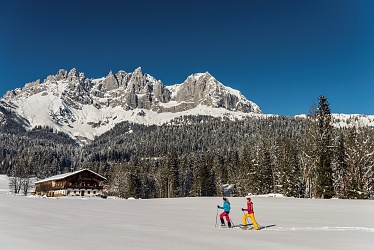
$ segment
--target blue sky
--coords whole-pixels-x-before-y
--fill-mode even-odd
[[[140,66],[147,73],[162,81],[166,85],[182,83],[190,74],[207,71],[224,84],[241,91],[248,99],[257,103],[265,114],[294,115],[308,112],[313,102],[318,103],[318,97],[322,94],[328,98],[333,113],[359,114],[374,114],[374,0],[260,0],[224,1],[218,0],[160,1],[120,1],[68,0],[60,1],[38,0],[22,0],[12,1],[0,0],[0,96],[11,90],[38,79],[44,80],[48,75],[56,74],[58,70],[76,68],[90,78],[106,76],[110,70],[131,72]]]

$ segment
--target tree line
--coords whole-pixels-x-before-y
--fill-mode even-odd
[[[27,132],[9,133],[0,132],[0,172],[21,180],[34,176],[39,179],[81,168],[89,168],[108,178],[110,188],[107,193],[121,197],[151,198],[164,197],[208,196],[222,195],[222,185],[228,183],[234,186],[232,194],[238,196],[254,194],[280,193],[286,196],[312,198],[349,198],[372,199],[374,194],[373,186],[374,154],[374,128],[367,127],[336,128],[332,126],[332,118],[328,101],[324,96],[320,96],[317,108],[313,106],[307,118],[280,116],[252,117],[238,120],[233,120],[227,117],[217,118],[206,116],[189,116],[181,117],[161,126],[148,126],[126,122],[117,124],[115,128],[97,137],[92,143],[81,147],[65,135],[44,127],[39,127]],[[12,185],[15,192],[22,184]]]

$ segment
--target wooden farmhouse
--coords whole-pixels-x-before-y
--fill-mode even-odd
[[[68,196],[99,196],[102,194],[103,188],[102,182],[106,180],[106,178],[88,169],[83,169],[78,171],[57,175],[41,180],[35,182],[35,195],[45,195],[49,197]]]

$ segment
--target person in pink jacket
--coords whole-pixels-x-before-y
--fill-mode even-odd
[[[243,211],[247,211],[247,214],[244,214],[242,218],[242,221],[243,229],[246,229],[247,227],[247,220],[246,220],[249,216],[251,219],[254,227],[257,231],[259,228],[259,227],[254,216],[253,204],[250,197],[246,197],[247,205],[247,209],[242,208],[241,210]]]

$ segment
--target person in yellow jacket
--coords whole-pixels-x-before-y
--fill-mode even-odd
[[[241,210],[243,211],[247,211],[247,214],[244,214],[242,218],[242,221],[243,229],[246,229],[247,227],[247,220],[246,220],[249,216],[251,219],[254,227],[257,231],[259,228],[259,227],[254,216],[253,204],[250,197],[246,197],[247,205],[247,209],[242,208]]]

